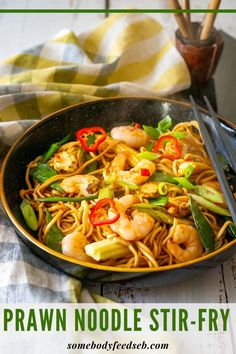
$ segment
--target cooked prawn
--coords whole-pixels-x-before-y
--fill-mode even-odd
[[[111,163],[109,170],[109,172],[119,172],[120,170],[124,170],[124,169],[126,162],[127,157],[125,152],[118,152],[115,157]]]
[[[70,234],[69,234],[63,238],[62,243],[62,253],[67,256],[77,259],[81,261],[89,262],[93,262],[94,264],[94,260],[85,253],[85,246],[89,243],[84,235],[78,232],[74,232]]]
[[[122,181],[128,183],[140,185],[146,182],[152,174],[156,171],[156,167],[154,163],[151,161],[144,159],[143,159],[137,163],[134,167],[127,171],[120,171],[117,173],[118,181]],[[142,175],[142,169],[150,171],[148,172],[150,173],[146,176],[147,175]]]
[[[203,253],[203,248],[198,234],[196,229],[190,225],[180,224],[175,226],[175,229],[171,231],[173,232],[173,236],[167,241],[167,247],[169,251],[175,259],[177,263],[180,263],[190,261],[200,257]]]
[[[92,175],[88,175],[84,174],[86,175],[76,175],[64,178],[65,179],[61,182],[61,186],[66,193],[79,193],[84,196],[86,196],[94,193],[97,191],[99,184],[99,179]]]
[[[143,130],[142,129],[130,126],[119,126],[121,127],[116,127],[111,130],[111,136],[113,139],[118,140],[125,142],[128,146],[135,148],[139,148],[146,145],[147,141],[147,133]]]
[[[119,235],[124,239],[130,241],[135,241],[143,239],[151,231],[154,226],[155,221],[151,216],[146,213],[137,211],[133,212],[130,219],[126,213],[127,209],[131,207],[134,204],[135,198],[133,195],[126,195],[116,201],[116,207],[120,214],[119,220],[114,223],[110,225],[111,229]],[[108,210],[109,217],[112,217],[114,214],[112,210]]]
[[[77,169],[78,165],[78,162],[76,158],[73,154],[70,154],[66,151],[61,151],[63,152],[56,153],[53,158],[51,164],[51,165],[56,171],[60,173],[65,172],[69,173],[73,172]]]

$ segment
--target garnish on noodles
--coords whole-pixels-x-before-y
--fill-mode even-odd
[[[32,230],[41,243],[76,260],[122,268],[148,267],[153,268],[195,260],[220,248],[228,242],[227,234],[232,234],[233,225],[230,214],[214,170],[199,133],[197,121],[179,123],[172,128],[172,118],[168,116],[159,122],[157,127],[138,124],[115,127],[109,133],[99,126],[80,129],[74,135],[78,138],[72,141],[72,135],[52,144],[46,152],[29,163],[25,174],[26,188],[19,191],[22,199],[21,209],[28,228]]]

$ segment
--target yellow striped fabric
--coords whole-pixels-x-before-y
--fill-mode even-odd
[[[190,87],[190,76],[184,61],[167,35],[163,27],[152,18],[144,14],[117,14],[109,17],[91,30],[77,36],[70,31],[62,31],[52,40],[24,51],[0,63],[0,135],[2,143],[9,144],[7,124],[2,122],[8,122],[17,121],[16,124],[21,124],[21,129],[16,125],[16,136],[22,129],[22,121],[39,119],[45,115],[59,109],[78,102],[97,99],[102,97],[133,96],[162,96],[169,95]],[[15,134],[11,133],[11,143]]]

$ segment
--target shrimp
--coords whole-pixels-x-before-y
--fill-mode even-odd
[[[134,167],[127,171],[119,171],[117,174],[118,181],[126,182],[127,183],[140,185],[146,182],[150,177],[156,170],[156,168],[155,164],[151,161],[144,159],[143,159],[137,163]],[[142,170],[147,170],[150,172],[146,175],[142,175]]]
[[[127,209],[131,207],[135,201],[135,197],[132,195],[125,195],[116,201],[116,208],[120,214],[120,218],[114,223],[110,225],[110,228],[124,239],[130,241],[137,241],[142,239],[149,234],[149,232],[153,229],[155,221],[151,216],[144,212],[134,211],[130,219],[126,213]],[[113,217],[114,215],[113,211],[109,209],[108,213],[109,217]]]
[[[120,127],[116,127],[111,130],[111,137],[116,140],[119,140],[126,143],[129,146],[133,148],[139,148],[145,145],[146,145],[148,136],[147,137],[147,133],[143,130],[142,129],[130,126],[118,126]]]
[[[57,153],[54,157],[51,164],[54,169],[58,172],[60,173],[65,172],[69,173],[73,172],[77,169],[78,165],[78,162],[76,158],[73,154],[69,154],[68,152],[64,151],[63,152]]]
[[[124,152],[118,152],[115,157],[111,163],[110,168],[110,172],[117,172],[124,169],[126,162],[126,153]]]
[[[87,244],[90,244],[89,243],[84,235],[78,232],[74,232],[70,234],[69,234],[63,238],[62,243],[62,253],[65,255],[78,260],[88,262],[93,262],[94,264],[94,260],[86,254],[85,249],[84,249]]]
[[[193,226],[189,225],[180,224],[176,226],[173,232],[173,236],[167,241],[167,247],[169,251],[175,259],[177,263],[180,263],[190,261],[200,257],[203,253],[203,249],[197,230]]]
[[[87,196],[96,192],[98,188],[99,184],[99,179],[92,175],[88,175],[84,174],[86,175],[76,175],[64,178],[60,185],[61,185],[62,189],[67,193],[79,193],[84,196]]]

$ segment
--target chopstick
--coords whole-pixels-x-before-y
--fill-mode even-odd
[[[184,12],[184,16],[186,20],[187,26],[190,36],[190,38],[193,38],[193,33],[191,19],[191,14],[190,12],[186,12],[185,14]],[[188,10],[190,9],[190,0],[183,0],[182,8]]]
[[[206,40],[210,37],[214,23],[217,13],[207,13],[206,18],[205,16],[203,27],[200,35],[200,39],[202,40]],[[221,1],[222,0],[211,0],[208,9],[212,10],[216,10],[219,8]]]
[[[218,160],[217,154],[209,133],[201,115],[200,111],[199,111],[196,103],[192,96],[191,95],[189,96],[191,101],[193,110],[195,117],[198,122],[199,126],[205,145],[213,166],[216,172],[216,174],[226,201],[228,205],[231,215],[233,221],[236,226],[236,202],[233,195],[228,183],[225,173],[219,161]]]
[[[205,96],[204,95],[204,99],[206,103],[207,107],[212,119],[212,123],[213,123],[219,138],[223,144],[224,146],[225,153],[231,167],[234,171],[236,174],[236,158],[235,160],[231,152],[232,148],[220,123],[218,118],[217,118],[216,114],[211,105],[207,97]]]
[[[174,13],[174,15],[176,19],[176,21],[179,27],[179,29],[183,37],[190,39],[192,39],[192,36],[189,30],[189,27],[185,17],[184,17],[183,13]],[[182,9],[178,1],[179,0],[169,0],[169,8],[173,9],[180,10]]]

